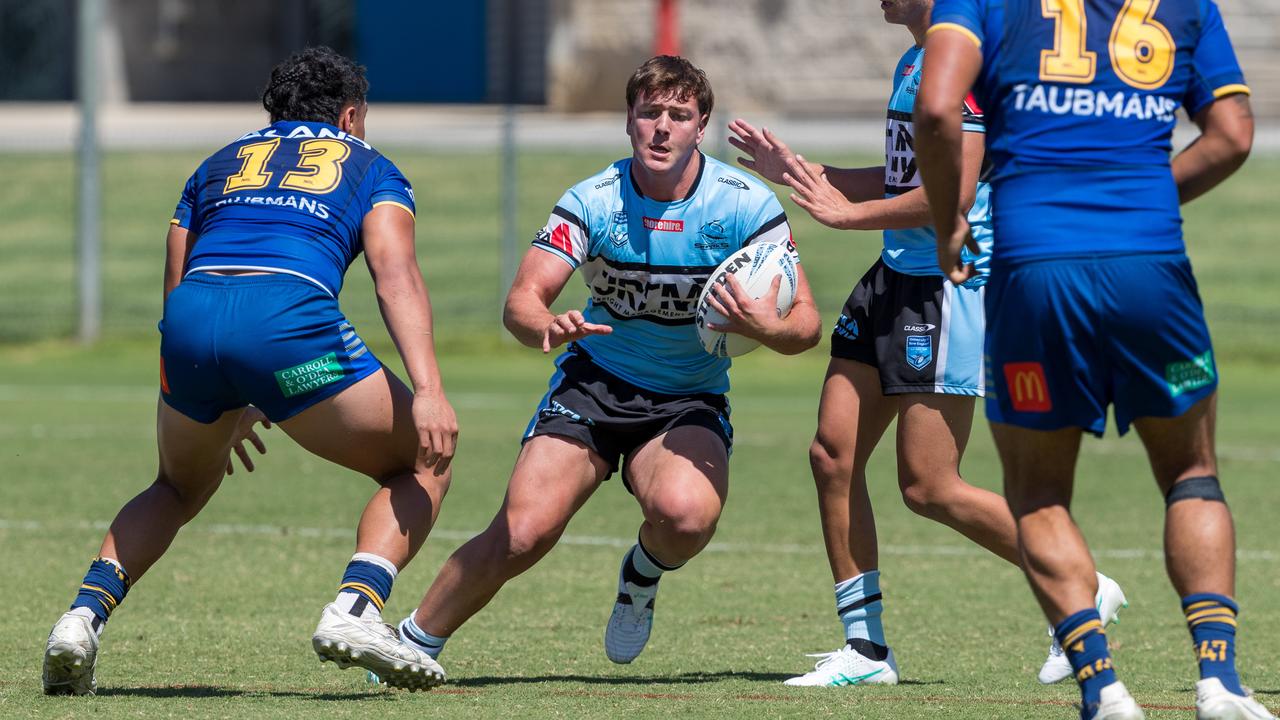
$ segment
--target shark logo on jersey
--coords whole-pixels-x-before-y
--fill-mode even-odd
[[[620,247],[626,244],[629,239],[628,226],[628,217],[626,211],[615,211],[612,216],[611,225],[609,231],[609,237],[614,246]]]
[[[921,370],[933,360],[932,341],[930,336],[911,335],[906,338],[905,358],[908,364],[916,370]]]
[[[701,249],[724,249],[730,246],[728,239],[728,232],[720,220],[713,220],[706,223],[700,228],[699,233],[701,240],[694,243],[695,247]]]
[[[854,340],[858,338],[859,334],[859,328],[856,319],[851,318],[846,315],[842,314],[837,321],[834,331],[837,335],[850,340]]]

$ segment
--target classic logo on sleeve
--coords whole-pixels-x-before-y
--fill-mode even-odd
[[[1038,362],[1005,363],[1003,368],[1008,394],[1013,410],[1020,412],[1048,412],[1052,410],[1052,401],[1042,365]]]

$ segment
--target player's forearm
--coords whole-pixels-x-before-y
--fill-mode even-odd
[[[858,203],[851,208],[845,229],[860,230],[887,230],[912,228],[930,225],[932,220],[927,198],[922,188],[914,188],[906,193],[890,198],[881,198]]]
[[[415,393],[443,393],[442,384],[434,346],[432,311],[428,291],[417,268],[414,266],[382,272],[376,279],[375,284],[381,314],[405,366]]]
[[[171,224],[166,239],[166,256],[163,286],[163,299],[165,300],[181,281],[186,262],[189,255],[191,245],[195,238],[194,234],[175,224]]]
[[[884,166],[860,168],[840,168],[827,165],[821,165],[820,170],[825,173],[829,182],[849,200],[856,203],[883,198],[884,194]]]
[[[821,320],[815,304],[807,300],[797,299],[787,315],[770,334],[760,339],[761,343],[772,350],[781,354],[792,355],[801,353],[817,345],[821,338]]]
[[[1251,150],[1254,130],[1254,122],[1247,96],[1234,95],[1215,102],[1196,118],[1203,132],[1195,141],[1176,156],[1172,163],[1172,172],[1178,188],[1180,203],[1186,203],[1208,192],[1234,173],[1246,160]]]
[[[503,322],[507,330],[522,344],[529,347],[541,348],[545,331],[555,317],[541,297],[531,289],[513,287],[508,296],[504,307]]]

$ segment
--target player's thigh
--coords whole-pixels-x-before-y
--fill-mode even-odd
[[[1166,494],[1176,481],[1189,477],[1217,476],[1215,446],[1216,404],[1216,392],[1199,401],[1180,416],[1172,417],[1145,417],[1134,420],[1134,425],[1146,449],[1153,473],[1162,492]]]
[[[303,448],[320,457],[366,475],[376,480],[382,480],[415,470],[418,440],[412,413],[413,394],[403,382],[383,367],[336,394],[321,400],[295,415],[279,423],[280,427]]]
[[[503,503],[493,526],[503,528],[519,547],[558,538],[567,524],[611,471],[611,464],[580,441],[559,435],[538,435],[527,440],[521,449],[511,476]]]
[[[898,396],[887,396],[883,394],[877,369],[860,361],[833,357],[829,363],[820,399],[816,440],[829,457],[849,461],[855,467],[862,467],[898,411],[899,404]]]
[[[243,412],[243,408],[227,411],[208,424],[186,416],[160,399],[157,412],[157,440],[159,459],[159,479],[175,489],[185,498],[201,498],[215,490],[220,483],[225,471],[236,426]]]
[[[684,519],[696,524],[713,524],[718,518],[728,494],[728,452],[723,439],[708,426],[688,424],[674,427],[639,446],[629,457],[624,470],[630,487],[648,519]]]
[[[1044,507],[1059,505],[1070,508],[1076,464],[1083,430],[1077,426],[1048,431],[1029,429],[1010,424],[991,422],[994,441],[1003,466],[1005,495],[1015,518]]]
[[[957,476],[959,465],[971,433],[975,396],[934,393],[901,395],[896,440],[900,482],[907,484],[934,480],[945,481]]]

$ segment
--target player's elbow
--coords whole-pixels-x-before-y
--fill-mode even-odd
[[[951,117],[957,115],[955,108],[951,107],[935,95],[925,95],[921,94],[918,98],[913,111],[912,119],[918,135],[927,134],[934,134],[940,131]]]
[[[1226,132],[1222,133],[1222,140],[1228,159],[1233,166],[1238,167],[1243,164],[1250,154],[1252,149],[1254,134],[1253,123],[1239,123]]]

